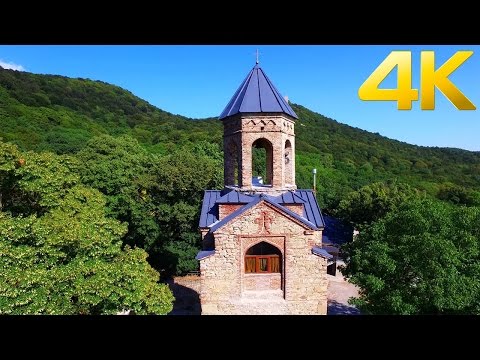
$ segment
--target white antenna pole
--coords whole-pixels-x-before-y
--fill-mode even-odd
[[[313,175],[313,190],[315,194],[316,192],[316,176],[317,170],[315,167],[312,171]]]

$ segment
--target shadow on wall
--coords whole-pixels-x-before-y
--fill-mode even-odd
[[[329,300],[328,302],[328,306],[327,315],[360,315],[360,311],[356,308],[353,306],[343,304],[333,300]]]
[[[201,315],[201,307],[200,300],[198,292],[188,287],[179,284],[174,282],[173,280],[170,280],[167,282],[175,298],[172,311],[167,315]]]

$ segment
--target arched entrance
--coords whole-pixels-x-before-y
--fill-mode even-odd
[[[283,259],[281,251],[275,246],[267,242],[263,241],[256,244],[247,249],[244,259],[244,278],[245,290],[253,291],[266,290],[282,290]]]
[[[280,250],[274,246],[266,242],[261,242],[253,246],[248,249],[245,256],[245,273],[281,273],[281,260],[282,256]]]

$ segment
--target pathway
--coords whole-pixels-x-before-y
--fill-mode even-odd
[[[327,275],[329,280],[328,291],[328,308],[327,315],[359,315],[360,313],[358,309],[348,303],[349,297],[358,297],[358,288],[354,285],[345,280],[342,274],[337,268],[336,276]],[[344,265],[343,261],[338,260],[336,265]]]

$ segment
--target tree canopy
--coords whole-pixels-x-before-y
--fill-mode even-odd
[[[377,182],[364,186],[358,190],[347,194],[344,199],[340,201],[339,205],[335,212],[335,214],[355,227],[360,228],[367,226],[398,207],[402,203],[410,199],[422,196],[420,192],[406,184],[393,181]]]
[[[360,298],[353,301],[363,313],[378,314],[480,314],[480,207],[458,207],[430,199],[414,199],[406,202],[376,221],[359,234],[353,242],[342,247],[346,257],[346,266],[341,272],[360,288]]]
[[[128,230],[124,240],[125,244],[143,247],[150,255],[149,261],[159,270],[164,271],[166,275],[178,275],[199,269],[195,256],[200,246],[200,237],[198,231],[198,222],[204,189],[220,188],[223,183],[223,158],[218,145],[204,142],[179,148],[168,155],[150,154],[134,139],[128,136],[114,137],[105,135],[91,139],[77,155],[80,161],[79,172],[83,182],[99,190],[107,196],[107,210],[119,220],[128,223]]]
[[[113,314],[128,308],[139,314],[165,314],[172,310],[173,295],[166,285],[159,283],[159,274],[146,261],[147,253],[140,248],[122,247],[122,238],[128,226],[106,215],[105,197],[98,191],[81,183],[79,175],[75,173],[78,163],[74,158],[47,153],[21,153],[16,147],[0,142],[0,254],[0,314]]]

